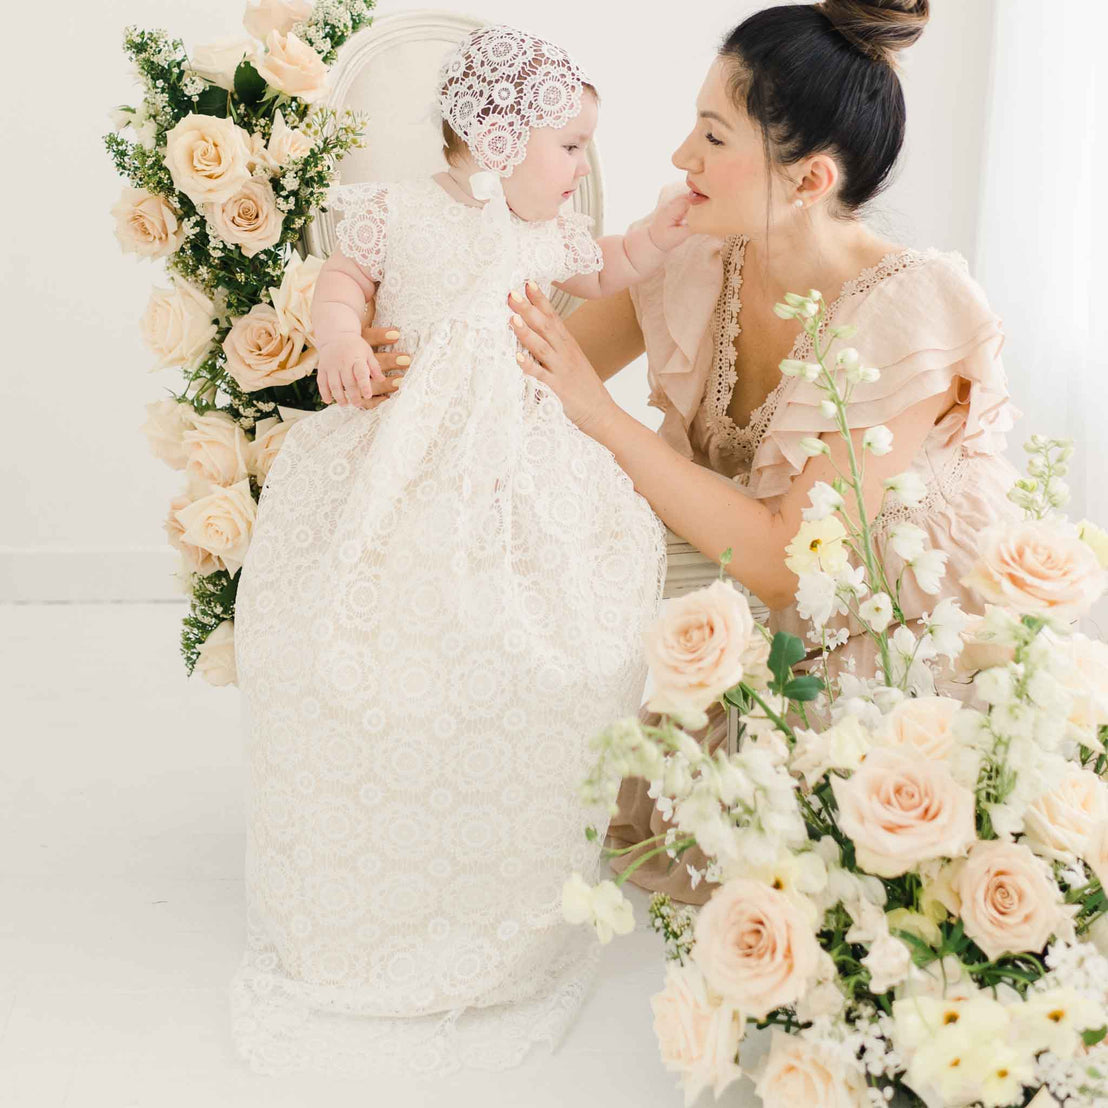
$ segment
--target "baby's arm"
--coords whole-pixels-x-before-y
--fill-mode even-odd
[[[361,335],[366,304],[375,298],[376,285],[362,266],[336,248],[321,268],[316,282],[311,308],[311,320],[319,355],[317,381],[321,397],[328,404],[334,401],[354,403],[373,396],[372,380],[384,381],[384,375],[372,349]]]
[[[612,295],[642,280],[661,267],[667,253],[686,239],[691,234],[684,222],[689,206],[688,191],[682,187],[678,194],[676,185],[662,190],[655,211],[632,224],[624,236],[605,236],[596,241],[603,258],[603,268],[598,272],[580,274],[554,284],[574,296],[591,299]]]

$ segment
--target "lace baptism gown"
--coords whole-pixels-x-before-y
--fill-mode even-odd
[[[557,1045],[578,1010],[599,959],[594,933],[561,918],[561,885],[573,870],[596,879],[600,847],[584,838],[589,823],[603,835],[608,813],[581,805],[577,791],[592,762],[587,742],[604,724],[637,711],[646,679],[640,634],[657,613],[665,571],[664,528],[609,452],[572,426],[554,395],[519,370],[505,297],[529,277],[550,292],[550,282],[601,267],[584,215],[528,224],[502,208],[464,206],[433,181],[343,186],[331,198],[347,213],[337,229],[340,246],[378,279],[377,323],[397,328],[413,359],[399,394],[371,411],[336,404],[293,423],[268,476],[238,590],[235,622],[236,662],[248,725],[247,951],[232,984],[233,1035],[239,1052],[259,1073],[311,1068],[356,1075],[392,1072],[440,1074],[463,1066],[492,1069],[516,1065],[535,1041]]]

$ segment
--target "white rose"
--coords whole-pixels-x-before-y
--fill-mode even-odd
[[[282,167],[307,155],[312,148],[312,139],[301,130],[290,128],[286,123],[279,108],[275,114],[268,146],[268,153],[275,166]]]
[[[736,1060],[744,1031],[744,1017],[734,1007],[721,1003],[710,992],[698,968],[691,964],[681,966],[669,961],[666,968],[665,988],[651,998],[655,1032],[665,1069],[681,1074],[686,1104],[691,1104],[704,1088],[711,1088],[716,1098],[734,1081],[743,1075]]]
[[[273,416],[259,421],[255,424],[254,438],[251,443],[247,461],[249,471],[256,479],[259,485],[263,484],[291,426],[292,422]]]
[[[224,486],[234,485],[247,476],[250,444],[241,426],[229,413],[213,410],[200,415],[193,414],[190,427],[185,430],[183,440],[188,453],[186,470],[198,480]]]
[[[884,935],[878,938],[862,961],[871,974],[870,990],[876,995],[884,994],[906,979],[912,964],[911,954],[905,943],[890,935]]]
[[[282,34],[289,32],[295,24],[309,18],[312,13],[312,0],[257,0],[257,2],[248,2],[243,21],[244,28],[259,40],[265,40],[272,30]]]
[[[261,251],[276,245],[281,238],[284,217],[276,205],[276,197],[270,182],[264,178],[252,177],[233,195],[220,203],[205,205],[205,214],[221,239],[229,244],[238,245],[245,257],[253,257]]]
[[[173,278],[171,289],[153,288],[146,310],[140,320],[140,333],[147,346],[159,358],[152,370],[178,366],[188,370],[194,369],[204,360],[218,329],[215,319],[215,305],[203,292],[190,283],[180,278]]]
[[[250,541],[257,512],[257,505],[251,493],[248,480],[244,480],[231,487],[211,486],[210,492],[177,511],[176,516],[183,527],[181,540],[215,556],[221,567],[233,576],[242,566]]]
[[[1076,525],[1078,536],[1092,549],[1102,567],[1108,569],[1108,533],[1088,520],[1081,520]]]
[[[1108,643],[1075,632],[1070,638],[1062,640],[1056,647],[1064,662],[1056,668],[1056,675],[1071,695],[1069,721],[1082,735],[1086,745],[1096,748],[1099,742],[1097,735],[1100,728],[1108,725]]]
[[[233,626],[233,620],[223,620],[208,636],[201,645],[195,667],[209,684],[216,686],[235,685],[237,681]]]
[[[864,1082],[856,1069],[847,1067],[843,1058],[825,1046],[773,1028],[770,1053],[754,1088],[765,1108],[862,1108],[868,1105]]]
[[[111,212],[116,221],[115,234],[124,252],[150,258],[162,258],[178,249],[186,236],[179,222],[180,213],[162,197],[140,188],[125,187]]]
[[[314,370],[318,359],[317,351],[305,345],[304,337],[298,332],[287,336],[280,327],[276,311],[271,305],[259,303],[246,315],[235,320],[223,343],[223,348],[227,358],[227,370],[245,392],[251,392],[268,387],[287,384],[306,376]]]
[[[1108,787],[1092,772],[1070,763],[1061,782],[1041,795],[1027,808],[1024,818],[1024,841],[1041,857],[1070,864],[1087,856],[1091,832],[1099,822],[1108,818]]]
[[[955,718],[962,709],[961,702],[952,698],[936,696],[908,697],[897,703],[885,719],[885,725],[878,736],[883,745],[902,748],[907,753],[916,752],[929,759],[946,759],[955,747]]]
[[[147,419],[142,428],[146,435],[152,453],[174,469],[183,471],[189,456],[184,440],[185,431],[191,427],[191,417],[194,411],[190,404],[169,398],[146,404]]]
[[[248,38],[223,38],[208,44],[199,45],[194,49],[190,62],[190,68],[201,77],[215,85],[229,91],[233,90],[235,73],[240,63],[253,48],[253,42]]]
[[[290,334],[295,330],[306,336],[309,342],[314,341],[311,324],[311,307],[319,274],[324,264],[323,259],[309,253],[304,259],[295,253],[285,268],[280,288],[269,288],[270,298],[277,315],[279,325],[286,334]]]
[[[322,59],[308,44],[303,42],[293,32],[283,35],[271,30],[266,37],[266,52],[256,52],[252,60],[255,68],[270,87],[308,103],[314,103],[328,94],[328,69]]]
[[[197,205],[222,202],[235,194],[250,177],[247,164],[250,148],[249,134],[230,119],[190,112],[167,133],[165,162],[176,188],[187,195]]]

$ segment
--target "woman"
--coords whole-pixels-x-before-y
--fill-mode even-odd
[[[1016,513],[1005,496],[1017,474],[1001,455],[1014,417],[998,355],[1003,339],[998,321],[958,254],[908,248],[881,238],[863,224],[859,212],[886,184],[904,140],[905,110],[894,54],[918,38],[928,18],[928,0],[828,0],[818,5],[785,5],[755,13],[727,37],[698,95],[696,126],[672,157],[693,194],[689,241],[671,253],[663,271],[622,295],[584,305],[564,324],[537,290],[528,288],[514,324],[529,372],[557,392],[568,416],[612,453],[665,523],[713,560],[732,548],[728,572],[770,607],[770,627],[805,634],[794,600],[797,578],[785,564],[785,549],[801,524],[812,486],[847,467],[845,443],[820,409],[821,393],[801,377],[781,377],[783,358],[811,360],[811,344],[795,320],[780,320],[771,309],[789,291],[823,290],[833,326],[855,323],[862,362],[881,371],[878,381],[857,385],[847,414],[857,453],[866,428],[884,424],[893,434],[892,450],[865,458],[865,504],[881,535],[896,521],[914,522],[949,560],[940,595],[923,592],[910,569],[903,575],[901,601],[907,618],[916,620],[947,595],[973,610],[977,603],[960,582],[972,560],[977,532],[999,515]],[[653,403],[666,417],[656,435],[617,406],[601,382],[646,350]],[[630,846],[667,829],[640,779],[627,779],[609,830],[611,845]],[[695,848],[676,867],[662,854],[636,868],[632,881],[692,903],[706,902],[714,886],[692,885],[685,865],[704,866]],[[917,509],[882,507],[884,480],[911,468],[925,481],[926,494]],[[856,620],[842,620],[852,638],[836,653],[872,670],[873,653]],[[822,437],[829,454],[809,458],[799,444],[805,437]],[[724,737],[718,710],[703,737],[712,750]],[[614,858],[613,869],[624,870],[646,849]],[[904,565],[889,549],[886,562],[897,576]]]

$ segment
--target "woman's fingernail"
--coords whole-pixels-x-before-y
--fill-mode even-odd
[[[524,322],[521,316],[515,313],[512,317],[512,321],[515,326],[520,327],[522,326]]]
[[[532,280],[528,280],[526,284],[527,291],[534,292],[538,291],[538,287],[536,283]]]
[[[513,289],[510,291],[509,298],[513,303],[523,303],[523,297]]]
[[[526,356],[522,352],[518,352],[516,356],[517,362],[522,365],[526,363]]]
[[[400,332],[396,330],[391,330],[385,333],[385,339],[389,341],[394,341],[400,338]]]
[[[405,355],[401,355],[396,358],[397,365],[408,366],[411,362],[411,358]]]

